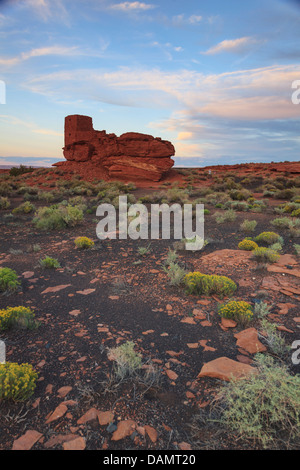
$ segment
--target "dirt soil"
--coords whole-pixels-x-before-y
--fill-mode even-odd
[[[33,309],[40,326],[34,330],[11,330],[0,333],[7,346],[7,361],[31,363],[40,376],[34,394],[26,404],[0,403],[0,449],[12,449],[23,435],[28,447],[38,450],[67,448],[70,443],[90,449],[157,449],[230,449],[257,448],[255,443],[242,443],[224,430],[205,428],[195,431],[192,419],[214,399],[221,381],[210,377],[197,377],[204,364],[224,356],[244,364],[252,364],[253,355],[237,346],[235,334],[243,329],[237,326],[230,328],[224,327],[218,314],[218,306],[225,298],[189,296],[182,287],[171,287],[163,267],[169,248],[173,248],[171,240],[152,240],[149,253],[141,256],[137,249],[150,243],[146,240],[98,240],[96,236],[96,219],[94,214],[86,215],[84,224],[71,229],[52,232],[40,232],[33,227],[31,214],[4,219],[2,210],[0,240],[0,266],[15,269],[19,276],[21,287],[17,294],[0,295],[0,308],[23,305]],[[234,298],[254,303],[262,289],[272,309],[272,316],[289,345],[299,338],[300,273],[299,260],[293,254],[295,240],[285,237],[284,256],[275,264],[259,271],[248,253],[236,248],[245,235],[238,230],[242,220],[252,218],[258,222],[255,234],[270,229],[270,221],[275,217],[270,208],[266,213],[237,213],[237,221],[217,226],[213,217],[216,208],[209,207],[211,213],[205,217],[205,237],[212,241],[199,252],[180,251],[179,263],[188,270],[228,276],[238,284],[238,290]],[[142,356],[146,371],[151,360],[157,370],[152,382],[142,375],[134,380],[124,380],[117,384],[110,381],[114,362],[107,351],[125,342],[133,340],[137,352]],[[80,250],[75,247],[74,238],[86,235],[95,241],[94,249]],[[38,262],[47,255],[59,260],[61,269],[43,269]],[[131,431],[125,430],[122,437],[115,434],[118,424],[132,419]],[[146,194],[149,188],[139,185],[134,195]],[[40,252],[31,250],[34,244],[40,245]],[[103,412],[112,412],[107,423]],[[11,209],[21,203],[16,197]]]

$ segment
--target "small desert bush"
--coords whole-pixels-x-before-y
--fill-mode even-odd
[[[227,209],[231,209],[235,211],[243,211],[245,212],[249,210],[249,206],[246,202],[240,201],[229,201],[224,204],[224,208]]]
[[[53,269],[60,268],[60,264],[57,259],[56,259],[46,256],[45,258],[40,260],[39,262],[42,267],[44,268]]]
[[[34,168],[30,166],[31,167],[27,167],[23,165],[18,166],[20,167],[12,167],[9,172],[9,175],[12,176],[18,176],[26,173],[30,173],[34,171]]]
[[[277,242],[271,245],[270,246],[269,248],[274,251],[279,252],[281,252],[283,248],[281,243],[279,242]]]
[[[296,252],[297,256],[300,256],[300,244],[295,244],[293,245]]]
[[[114,360],[116,365],[114,371],[117,378],[122,379],[128,376],[131,376],[141,369],[142,365],[142,359],[140,355],[136,353],[134,349],[135,345],[132,341],[127,341],[119,346],[115,348],[111,348],[108,353],[110,358]]]
[[[272,323],[265,317],[261,319],[261,336],[267,344],[269,352],[279,358],[286,359],[290,349],[290,347],[286,345],[285,339],[277,329],[276,324]]]
[[[29,201],[26,201],[19,206],[14,209],[13,209],[12,213],[15,214],[27,214],[32,212],[35,210],[35,206]]]
[[[13,189],[11,185],[5,182],[1,182],[0,185],[0,196],[9,196],[12,192]]]
[[[19,287],[20,283],[18,280],[18,276],[16,272],[10,268],[4,267],[5,268],[0,268],[0,292],[11,292],[15,291]]]
[[[41,201],[45,201],[47,203],[53,202],[55,198],[55,196],[52,192],[46,191],[40,191],[37,196],[37,199]]]
[[[38,229],[43,230],[56,230],[62,229],[66,227],[72,227],[77,225],[81,223],[83,219],[83,213],[82,209],[77,206],[67,205],[61,203],[56,205],[56,204],[49,207],[45,207],[39,208],[34,217],[33,222]]]
[[[270,312],[272,307],[270,306],[265,302],[257,302],[254,307],[254,314],[257,318],[262,319],[266,317]]]
[[[240,226],[241,231],[246,232],[244,233],[249,233],[254,232],[255,229],[257,225],[257,221],[255,220],[251,220],[245,219],[241,225]]]
[[[74,242],[77,248],[82,249],[86,249],[90,248],[94,246],[94,241],[87,237],[83,236],[81,237],[77,237]]]
[[[170,264],[171,263],[175,263],[177,261],[178,257],[176,250],[171,250],[169,247],[167,256],[165,262],[165,263],[168,267]]]
[[[263,247],[258,247],[257,249],[253,250],[252,254],[252,258],[259,263],[272,263],[277,262],[280,256],[277,252],[269,248]]]
[[[238,434],[241,438],[250,439],[266,448],[280,441],[280,436],[286,443],[300,435],[300,377],[291,375],[286,367],[274,363],[273,357],[256,354],[255,361],[257,368],[256,373],[252,373],[242,379],[233,379],[228,383],[222,386],[215,400],[215,407],[220,410],[221,416],[218,421],[228,429]]]
[[[283,240],[281,236],[274,232],[261,232],[255,239],[255,241],[258,243],[264,243],[268,245],[271,245],[278,242],[282,245],[283,244]]]
[[[292,218],[293,217],[300,217],[300,208],[299,208],[295,210],[291,213]]]
[[[239,243],[238,246],[239,249],[248,251],[252,251],[258,248],[258,247],[257,243],[252,240],[245,239]]]
[[[253,311],[252,306],[248,303],[244,301],[230,301],[227,303],[222,305],[219,309],[218,314],[223,318],[231,319],[237,321],[240,325],[244,326],[248,324],[252,320],[253,316]]]
[[[0,208],[1,210],[5,210],[9,208],[10,207],[10,203],[8,198],[6,197],[0,197]]]
[[[0,309],[0,330],[6,330],[14,327],[23,328],[33,328],[37,325],[34,319],[35,315],[31,309],[23,306],[16,307],[9,307],[5,309]]]
[[[185,189],[181,189],[178,186],[174,186],[166,191],[166,198],[169,203],[176,203],[183,204],[188,202],[188,193]]]
[[[289,229],[291,226],[292,228],[294,224],[292,219],[288,217],[280,217],[271,221],[271,225],[272,225],[279,229]]]
[[[13,363],[9,363],[0,364],[0,401],[4,400],[23,401],[27,400],[34,392],[38,375],[31,365],[26,363],[22,364]]]
[[[139,247],[138,249],[138,253],[140,256],[144,256],[150,253],[151,251],[151,245],[150,242],[147,246],[143,247]]]
[[[214,294],[222,296],[227,296],[231,295],[236,291],[237,287],[234,281],[229,278],[225,276],[211,275],[206,275],[199,272],[190,272],[184,276],[184,281],[188,294],[205,295],[210,295]]]
[[[230,197],[234,200],[239,201],[247,200],[250,196],[251,198],[251,192],[245,189],[240,190],[236,190],[234,189],[229,192]]]
[[[228,210],[223,212],[224,213],[218,212],[214,213],[214,217],[216,221],[218,224],[222,224],[228,222],[233,222],[235,221],[237,216],[236,215],[235,211],[231,209]]]
[[[176,262],[170,261],[167,268],[164,265],[163,269],[167,274],[169,278],[170,285],[174,286],[178,286],[181,285],[186,274],[186,271],[178,264]]]

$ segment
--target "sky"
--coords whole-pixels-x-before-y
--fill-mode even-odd
[[[249,2],[237,0],[162,0],[129,1],[112,0],[0,0],[0,165],[21,164],[47,166],[64,159],[62,149],[64,145],[64,117],[71,114],[91,115],[95,129],[117,134],[133,131],[149,134],[171,141],[175,148],[175,165],[195,167],[222,164],[300,160],[300,104],[292,103],[292,95],[300,86],[300,0],[253,0]]]

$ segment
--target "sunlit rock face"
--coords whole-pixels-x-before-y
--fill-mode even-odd
[[[133,180],[140,179],[159,181],[173,166],[174,162],[170,157],[175,154],[174,146],[168,141],[145,134],[130,132],[123,134],[119,137],[112,133],[108,135],[105,130],[101,131],[94,130],[91,116],[71,115],[65,118],[65,145],[63,149],[64,156],[70,168],[72,161],[75,165],[80,162],[82,169],[83,163],[87,166],[102,168],[106,175],[110,178]]]

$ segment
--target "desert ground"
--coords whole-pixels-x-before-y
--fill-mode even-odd
[[[256,164],[199,168],[174,168],[159,182],[103,181],[93,174],[81,174],[79,167],[68,173],[59,168],[39,168],[29,172],[2,170],[0,177],[0,268],[8,268],[17,274],[15,285],[3,285],[0,297],[0,339],[6,343],[6,363],[30,364],[36,375],[30,396],[16,399],[7,393],[4,376],[0,376],[0,450],[27,449],[147,450],[300,449],[299,422],[300,409],[299,365],[292,361],[293,343],[300,340],[300,244],[300,163],[285,162],[277,164]],[[205,244],[200,251],[186,251],[182,240],[140,240],[98,239],[96,209],[101,202],[109,202],[116,206],[119,194],[127,194],[129,203],[142,202],[148,207],[153,203],[202,203],[205,208]],[[212,290],[203,292],[190,289],[185,276],[195,272],[229,278],[235,287],[233,291]],[[17,319],[6,326],[1,318],[10,307],[23,307],[34,313],[34,320]],[[222,307],[231,302],[246,302],[246,317],[242,308],[222,315]],[[74,243],[78,237],[89,237],[91,246],[81,248]],[[246,243],[238,245],[245,240],[265,249],[258,252]],[[260,393],[255,393],[255,377],[261,380]],[[281,391],[281,386],[290,393],[287,399]],[[52,265],[42,261],[47,257],[52,258]],[[237,388],[226,395],[233,382]],[[247,420],[255,415],[253,423]]]

